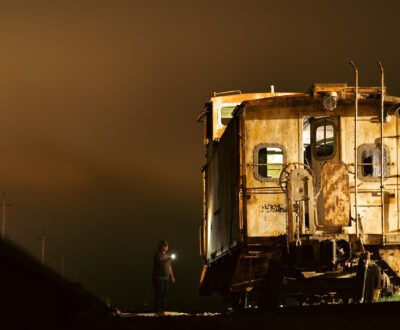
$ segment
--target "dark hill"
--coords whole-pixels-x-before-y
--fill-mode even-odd
[[[109,309],[105,303],[84,288],[80,285],[67,280],[46,266],[43,266],[35,259],[9,242],[0,240],[0,320],[17,320],[21,321],[36,320],[49,321],[74,320],[95,317],[104,316],[109,313]]]

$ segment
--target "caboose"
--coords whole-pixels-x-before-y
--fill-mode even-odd
[[[400,216],[399,212],[400,112],[400,97],[389,96],[386,92],[383,69],[381,65],[381,81],[379,87],[358,87],[358,69],[351,63],[355,72],[355,87],[342,83],[316,83],[306,93],[277,93],[271,85],[271,91],[260,93],[242,93],[238,91],[215,93],[197,118],[204,123],[204,144],[206,148],[206,162],[203,168],[203,218],[200,225],[200,253],[204,262],[199,291],[200,295],[209,295],[215,292],[230,300],[234,308],[244,308],[248,300],[255,301],[259,307],[270,308],[283,304],[287,298],[297,299],[302,305],[333,301],[346,303],[353,302],[371,302],[391,293],[400,286]]]

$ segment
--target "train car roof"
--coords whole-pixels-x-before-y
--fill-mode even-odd
[[[242,106],[264,106],[284,103],[289,101],[291,103],[319,101],[326,97],[334,97],[339,100],[344,101],[355,101],[355,86],[347,86],[347,84],[340,84],[324,83],[322,84],[315,84],[305,93],[277,93],[268,95],[268,97],[249,100],[242,102]],[[381,87],[359,87],[358,94],[360,102],[367,101],[381,101]],[[400,105],[400,97],[385,95],[384,100],[385,104]],[[386,88],[384,88],[384,92],[386,93]]]

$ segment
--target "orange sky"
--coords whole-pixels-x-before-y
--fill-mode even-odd
[[[238,89],[245,91],[264,91],[273,83],[276,91],[305,91],[314,82],[353,82],[353,72],[347,61],[352,58],[360,68],[360,85],[379,85],[379,72],[376,62],[382,59],[390,94],[400,96],[400,47],[398,43],[398,15],[400,4],[394,0],[381,5],[373,1],[336,1],[325,6],[319,1],[275,1],[272,5],[264,1],[114,1],[1,1],[0,8],[0,149],[1,156],[0,185],[14,205],[8,212],[7,235],[37,257],[40,252],[38,238],[44,230],[49,237],[49,263],[57,270],[61,253],[69,255],[70,268],[76,267],[81,277],[99,296],[109,295],[115,303],[130,306],[140,304],[151,291],[150,280],[151,256],[159,239],[166,238],[182,256],[176,267],[177,286],[171,294],[171,299],[194,298],[201,265],[197,252],[197,227],[201,217],[201,167],[205,161],[202,145],[202,126],[196,122],[196,115],[214,91]]]

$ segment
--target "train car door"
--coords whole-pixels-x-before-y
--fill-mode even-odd
[[[333,225],[325,221],[324,188],[323,190],[324,181],[323,168],[328,162],[331,164],[339,162],[340,158],[339,139],[340,128],[339,130],[339,117],[318,117],[320,118],[311,117],[309,118],[310,132],[310,144],[308,152],[308,156],[312,170],[314,171],[316,178],[315,191],[318,195],[317,208],[318,226],[330,227]]]

